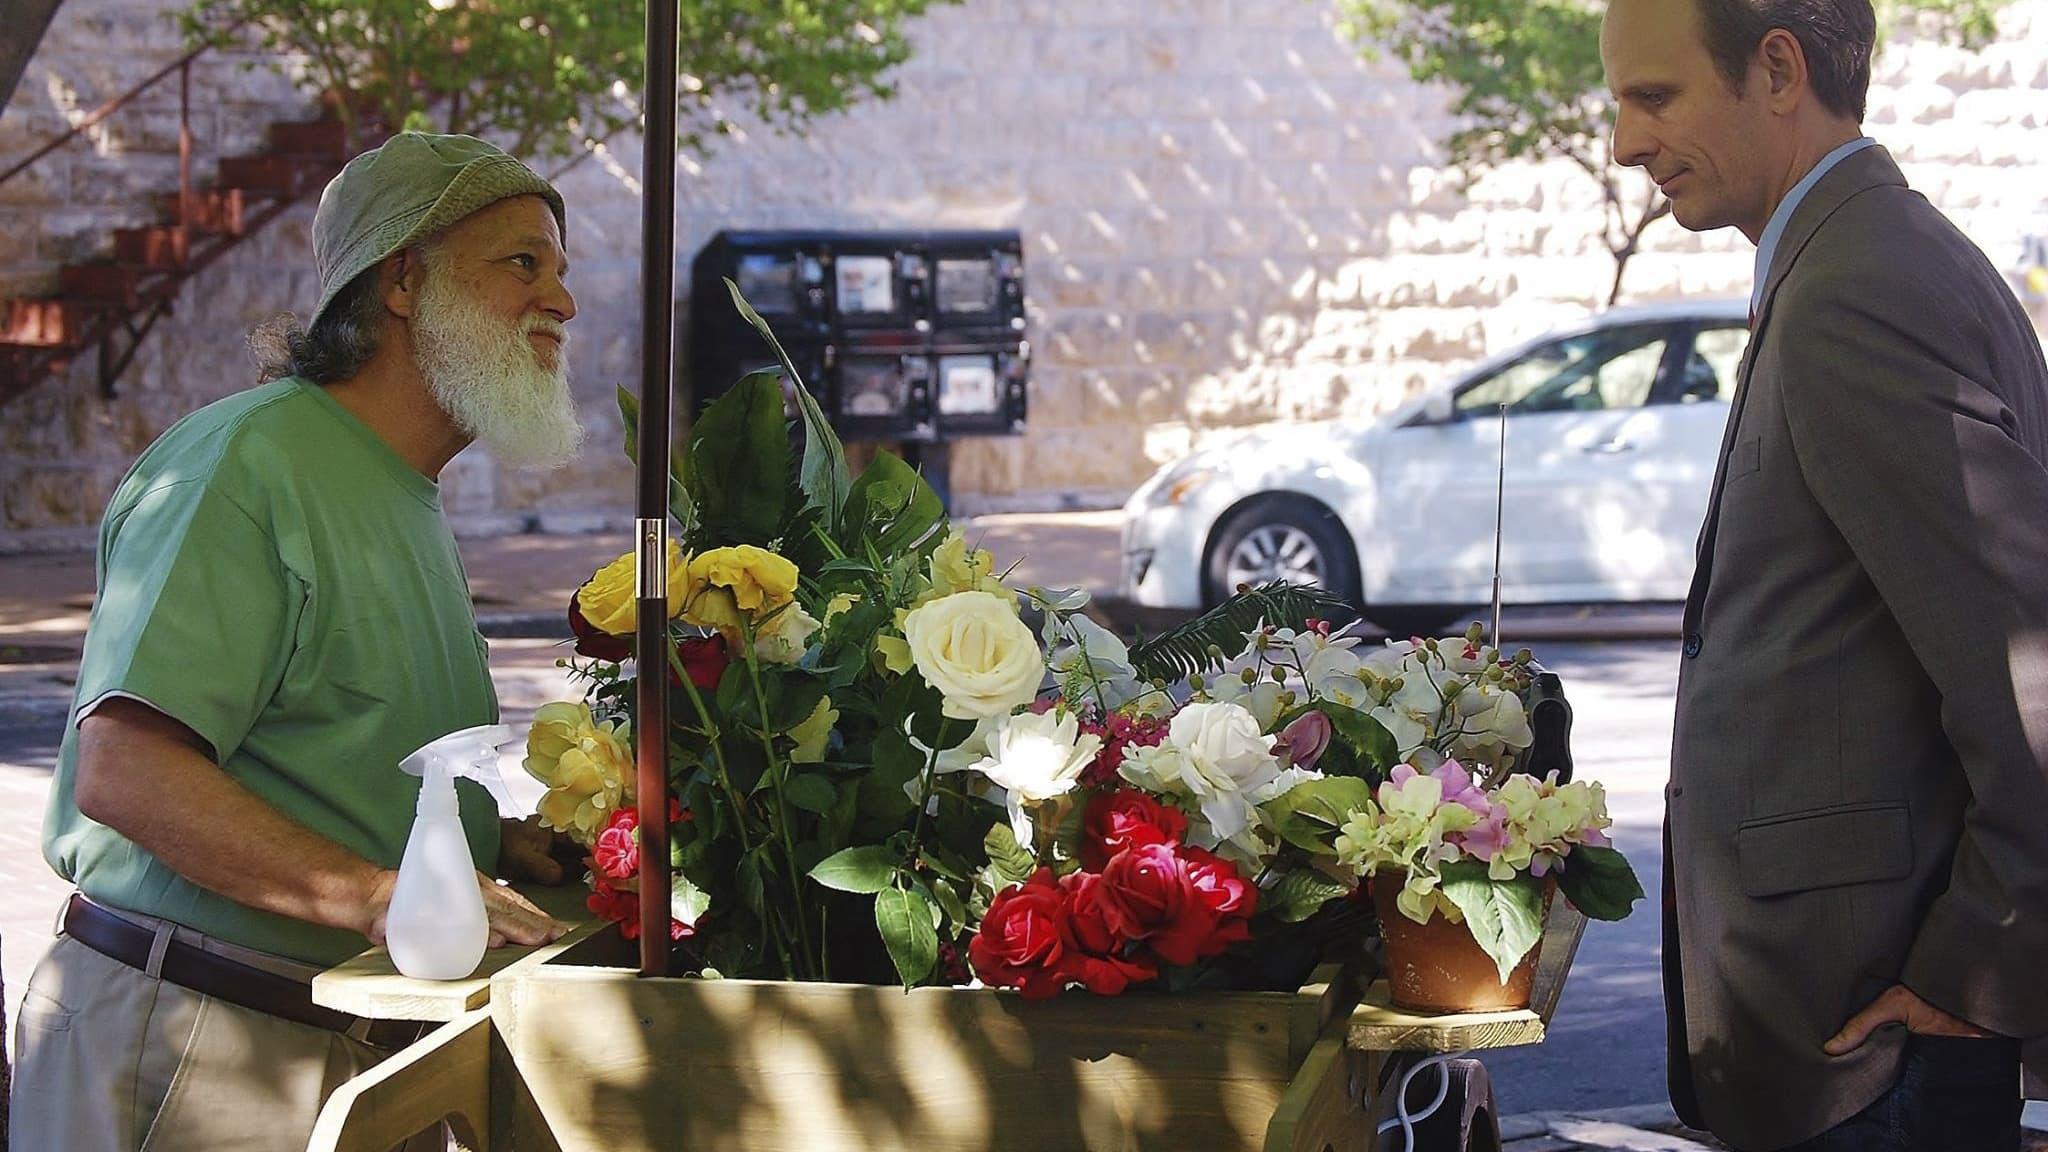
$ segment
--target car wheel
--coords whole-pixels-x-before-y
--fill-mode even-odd
[[[1213,534],[1205,563],[1205,603],[1213,607],[1243,584],[1257,585],[1278,580],[1293,584],[1317,584],[1355,605],[1360,584],[1354,545],[1340,520],[1327,507],[1304,497],[1274,494],[1252,498],[1230,514]]]

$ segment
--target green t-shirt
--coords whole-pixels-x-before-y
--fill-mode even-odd
[[[318,386],[287,378],[214,403],[171,427],[135,464],[105,511],[97,559],[99,592],[87,634],[74,706],[81,711],[116,693],[136,698],[183,723],[205,740],[229,777],[298,823],[383,867],[400,863],[420,782],[400,771],[399,761],[422,744],[454,730],[497,721],[497,704],[457,550],[439,505],[437,487]],[[313,964],[334,964],[368,946],[362,936],[253,910],[192,884],[123,836],[80,815],[73,800],[77,727],[66,732],[44,827],[44,853],[51,866],[96,901],[177,922],[239,945]],[[499,840],[495,806],[484,789],[462,782],[462,816],[478,867],[493,868]]]

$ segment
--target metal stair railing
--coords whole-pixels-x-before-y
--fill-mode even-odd
[[[192,171],[194,141],[191,123],[191,75],[194,62],[249,22],[246,18],[231,25],[128,90],[100,105],[68,129],[0,173],[1,187],[53,153],[77,141],[146,92],[175,75],[179,86],[179,180],[173,221],[166,226],[132,231],[134,243],[117,246],[118,265],[67,265],[64,288],[52,297],[13,301],[8,313],[0,317],[0,405],[65,368],[78,352],[97,345],[99,389],[108,399],[117,395],[116,383],[155,324],[171,311],[181,285],[314,190],[356,149],[346,134],[332,157],[283,152],[279,158],[289,162],[239,184],[224,177],[203,214]],[[241,198],[244,190],[257,192],[267,199],[251,213],[243,213]],[[321,174],[311,171],[315,159],[332,161]],[[210,243],[195,240],[200,233],[211,233]]]

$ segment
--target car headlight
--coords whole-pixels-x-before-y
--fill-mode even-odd
[[[1151,494],[1150,505],[1155,508],[1178,506],[1184,503],[1212,480],[1217,474],[1215,469],[1206,467],[1183,467],[1172,470]]]

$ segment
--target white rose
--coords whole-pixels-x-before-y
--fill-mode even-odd
[[[968,590],[934,600],[908,613],[903,620],[904,636],[917,672],[944,697],[944,714],[949,718],[975,720],[1005,715],[1032,700],[1045,674],[1044,658],[1033,631],[1019,619],[1014,608],[995,594]]]
[[[793,602],[774,616],[756,635],[754,646],[755,656],[766,664],[793,665],[800,661],[811,639],[821,626],[819,621],[808,615],[800,605]]]
[[[1271,749],[1273,742],[1252,712],[1235,703],[1191,703],[1171,720],[1166,741],[1180,750],[1180,766],[1184,787],[1194,796],[1218,841],[1232,840],[1251,823],[1253,806],[1248,796],[1274,779],[1282,769]]]
[[[987,755],[969,767],[1003,790],[1012,828],[1020,844],[1028,849],[1034,844],[1029,808],[1070,792],[1101,749],[1101,737],[1081,731],[1077,716],[1049,711],[1043,714],[1024,713],[998,720],[987,736]]]

